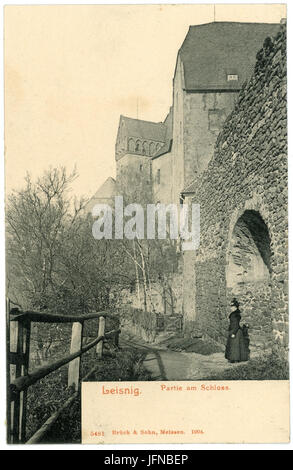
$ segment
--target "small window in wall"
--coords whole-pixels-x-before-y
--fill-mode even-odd
[[[143,170],[143,164],[140,164],[140,172],[144,171]]]
[[[160,169],[157,170],[156,180],[157,184],[160,184]]]
[[[228,74],[227,77],[227,81],[238,81],[238,75],[236,74]]]
[[[224,110],[216,109],[212,109],[214,110],[209,110],[208,114],[209,122],[209,130],[213,131],[217,131],[221,129],[225,120],[226,116]]]

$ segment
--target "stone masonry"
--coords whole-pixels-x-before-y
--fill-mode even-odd
[[[242,320],[250,325],[251,347],[263,350],[276,347],[285,351],[288,346],[288,270],[287,247],[287,135],[286,82],[286,37],[285,24],[274,39],[268,37],[264,42],[263,48],[258,52],[254,72],[250,80],[243,85],[236,104],[217,139],[214,156],[206,169],[193,183],[193,202],[201,205],[201,236],[200,247],[195,256],[195,261],[190,262],[190,252],[184,253],[184,279],[194,278],[194,308],[185,309],[185,331],[191,335],[193,330],[224,344],[226,340],[229,306],[232,296],[239,300]]]

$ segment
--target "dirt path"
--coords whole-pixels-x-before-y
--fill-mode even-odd
[[[227,369],[238,367],[241,364],[231,364],[226,361],[222,352],[209,355],[208,356],[195,353],[177,352],[166,349],[161,349],[159,346],[151,345],[136,337],[127,335],[127,336],[122,335],[121,340],[122,347],[127,345],[147,352],[144,362],[145,368],[152,374],[153,380],[198,380],[205,379],[210,375],[214,375],[215,373],[222,372]]]

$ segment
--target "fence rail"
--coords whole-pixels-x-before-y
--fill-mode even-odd
[[[14,308],[10,311],[11,321],[28,321],[42,323],[62,323],[83,322],[87,320],[96,319],[102,317],[113,318],[117,318],[112,314],[106,311],[81,315],[65,315],[49,313],[43,313],[31,311],[20,312],[18,308]]]
[[[9,299],[7,305],[7,357],[8,361],[7,374],[7,443],[26,443],[26,420],[27,388],[68,363],[68,387],[73,386],[74,392],[58,411],[54,412],[50,417],[41,427],[27,442],[31,444],[39,442],[45,435],[60,415],[77,397],[81,381],[90,377],[96,371],[97,365],[82,379],[80,373],[81,359],[82,355],[96,346],[97,359],[101,359],[103,352],[103,341],[114,336],[115,343],[118,347],[120,328],[105,333],[106,318],[116,318],[118,317],[106,311],[81,315],[61,315],[31,311],[23,312],[15,308],[11,309]],[[41,367],[28,374],[29,363],[31,322],[46,323],[72,323],[72,327],[70,353],[63,358]],[[98,337],[82,346],[84,321],[99,319]]]

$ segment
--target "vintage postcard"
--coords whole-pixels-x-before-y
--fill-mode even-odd
[[[288,205],[286,4],[204,4],[84,5],[7,5],[4,12],[5,96],[5,158],[7,397],[7,444],[130,444],[289,443]]]

